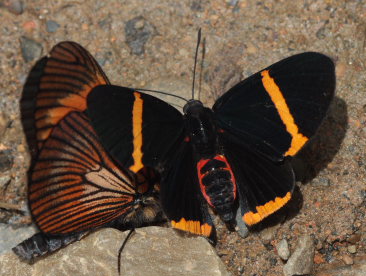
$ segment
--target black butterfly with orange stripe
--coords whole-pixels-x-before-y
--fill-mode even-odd
[[[334,94],[335,86],[335,69],[332,60],[323,54],[312,52],[308,52],[289,57],[264,69],[236,85],[218,99],[212,109],[206,108],[199,100],[190,100],[183,108],[183,115],[171,105],[150,95],[128,88],[110,85],[102,85],[95,87],[87,97],[87,114],[102,144],[111,155],[128,169],[136,173],[142,168],[149,167],[153,168],[161,174],[161,188],[160,193],[163,209],[174,228],[206,236],[212,236],[214,228],[208,210],[208,206],[212,207],[225,223],[234,223],[237,203],[239,203],[242,219],[249,227],[256,224],[285,205],[291,199],[295,183],[294,171],[288,159],[297,154],[314,134],[324,118]]]
[[[147,168],[140,170],[138,174],[134,174],[124,168],[105,151],[88,118],[85,114],[87,94],[96,86],[110,83],[92,56],[78,44],[71,42],[62,42],[54,47],[49,56],[42,59],[33,67],[25,84],[21,101],[22,122],[31,154],[32,160],[29,172],[28,201],[33,219],[41,232],[16,246],[13,251],[24,259],[29,261],[37,257],[56,250],[84,236],[94,229],[109,226],[124,230],[163,220],[155,184],[158,178]]]

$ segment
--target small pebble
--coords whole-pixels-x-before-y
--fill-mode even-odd
[[[318,253],[319,254],[315,254],[314,259],[314,263],[317,264],[321,264],[326,262],[326,261],[323,256],[324,255],[322,255]]]
[[[47,32],[53,33],[57,31],[60,26],[58,23],[52,20],[47,20],[46,23],[46,28]]]
[[[361,234],[354,234],[350,236],[347,240],[349,243],[354,244],[355,244],[361,240]]]
[[[313,238],[309,235],[305,235],[300,237],[297,245],[296,246],[295,250],[285,265],[283,270],[285,275],[286,276],[300,275],[304,275],[311,274],[314,261],[314,251],[315,251]]]
[[[282,239],[276,246],[277,252],[279,256],[282,260],[288,260],[290,253],[288,243],[286,239]]]
[[[37,27],[37,26],[36,22],[31,20],[32,21],[26,21],[25,24],[24,22],[22,26],[25,31],[29,33],[36,29]]]
[[[347,255],[343,255],[345,256],[342,256],[342,260],[343,260],[345,264],[350,265],[354,263],[353,258]]]
[[[42,45],[35,41],[31,39],[24,36],[23,35],[20,39],[22,58],[27,62],[33,61],[32,60],[40,58],[42,53],[43,48]]]
[[[138,16],[128,21],[125,26],[125,31],[126,41],[132,52],[132,54],[138,55],[142,55],[144,52],[144,46],[151,36],[155,34],[155,26],[145,20],[142,16]]]
[[[0,7],[4,7],[10,12],[14,14],[19,15],[23,13],[24,11],[24,5],[22,1],[18,0],[8,0],[6,1],[1,1],[0,3]]]
[[[351,245],[347,247],[348,252],[352,254],[355,254],[357,251],[356,245]]]
[[[241,213],[240,208],[238,208],[235,220],[236,220],[236,227],[235,229],[241,238],[246,238],[249,234],[249,230],[248,228],[242,219],[242,217]]]

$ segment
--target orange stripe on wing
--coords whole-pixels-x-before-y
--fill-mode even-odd
[[[212,231],[212,226],[206,223],[202,224],[198,221],[188,220],[188,221],[183,218],[178,222],[174,221],[171,222],[174,228],[189,232],[195,234],[199,235],[203,235],[207,237],[209,237]]]
[[[287,152],[286,151],[285,156],[292,156],[296,154],[304,145],[309,139],[299,132],[298,126],[296,124],[287,104],[285,99],[282,94],[280,89],[275,82],[273,78],[270,77],[268,69],[261,72],[263,86],[269,95],[277,110],[283,123],[285,124],[287,132],[291,134],[292,138],[291,145]]]
[[[43,143],[49,136],[53,127],[72,111],[85,111],[87,103],[85,98],[95,86],[109,84],[109,82],[102,70],[89,52],[76,43],[70,42],[63,42],[56,45],[52,50],[43,69],[42,75],[38,79],[34,80],[39,84],[36,93],[36,102],[35,107],[37,110],[34,116],[37,132],[37,138],[39,142],[39,148]],[[45,123],[45,117],[47,118]]]
[[[133,138],[133,151],[132,155],[134,162],[134,163],[129,169],[134,172],[138,172],[142,167],[143,169],[142,156],[143,156],[142,149],[142,125],[143,105],[143,101],[141,98],[141,94],[136,92],[134,92],[135,99],[133,107],[132,116]]]
[[[276,197],[274,201],[272,200],[261,206],[257,206],[256,209],[257,213],[251,212],[244,213],[243,220],[246,224],[250,226],[256,224],[282,207],[289,201],[291,197],[291,193],[289,192],[283,197]]]

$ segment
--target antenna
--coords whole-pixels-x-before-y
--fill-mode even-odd
[[[198,32],[197,44],[195,54],[194,64],[193,75],[192,93],[192,99],[194,99],[194,90],[195,82],[196,68],[198,52],[199,47],[201,38],[201,27]]]
[[[135,233],[135,228],[134,228],[130,230],[125,239],[122,245],[119,250],[118,255],[118,274],[121,275],[120,273],[121,271],[121,255],[123,250],[126,245],[127,242],[130,238],[133,233]]]
[[[137,91],[143,91],[152,92],[156,93],[170,96],[175,97],[179,99],[184,100],[186,102],[188,102],[188,100],[183,97],[176,95],[166,92],[154,90],[139,88],[130,88]]]
[[[200,69],[199,80],[198,97],[199,102],[201,99],[202,84],[203,72],[204,63],[206,50],[206,38],[203,38],[202,45],[202,54],[200,66],[201,70]]]

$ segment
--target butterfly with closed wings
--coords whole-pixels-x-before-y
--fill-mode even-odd
[[[163,220],[156,184],[158,180],[152,170],[145,168],[135,175],[127,170],[106,152],[85,113],[87,95],[96,86],[110,83],[92,56],[78,44],[71,42],[62,42],[55,46],[48,57],[42,58],[32,69],[25,84],[21,101],[22,122],[31,154],[31,165],[29,170],[28,191],[28,202],[33,220],[41,232],[15,246],[12,250],[22,258],[31,262],[37,257],[53,252],[84,236],[93,230],[103,227],[113,227],[124,230],[130,229]]]

